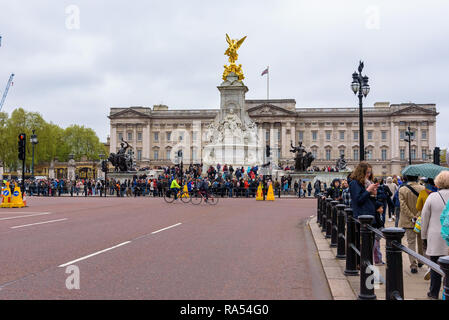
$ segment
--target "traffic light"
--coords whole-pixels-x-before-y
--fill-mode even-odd
[[[102,172],[106,172],[104,173],[108,172],[108,162],[107,160],[103,160],[102,163]]]
[[[440,149],[439,147],[435,147],[433,157],[433,163],[437,165],[440,165]]]
[[[270,157],[271,156],[271,152],[270,147],[268,144],[266,147],[266,157]]]
[[[26,154],[26,134],[23,133],[18,136],[18,156],[19,160],[25,160]]]

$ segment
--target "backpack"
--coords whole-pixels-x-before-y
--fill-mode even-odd
[[[442,226],[441,233],[442,238],[446,241],[446,242],[449,247],[449,202],[446,204],[446,203],[441,195],[440,193],[440,195],[443,201],[446,205],[441,214],[440,217],[440,221]]]

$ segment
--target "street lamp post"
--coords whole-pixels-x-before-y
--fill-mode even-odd
[[[412,163],[411,150],[411,146],[412,136],[413,132],[411,130],[409,125],[408,128],[408,129],[405,133],[405,135],[408,137],[403,140],[407,142],[408,142],[409,148],[409,165],[413,164]]]
[[[32,130],[31,140],[32,146],[32,176],[34,179],[34,155],[35,145],[39,143],[38,142],[37,135],[35,134],[35,130]]]
[[[352,91],[356,94],[358,93],[359,103],[359,129],[360,157],[360,161],[364,161],[365,159],[364,133],[363,120],[363,98],[367,96],[370,90],[368,82],[368,76],[362,76],[362,71],[364,67],[364,62],[360,61],[358,69],[358,73],[354,72],[352,76],[353,80],[351,87]]]

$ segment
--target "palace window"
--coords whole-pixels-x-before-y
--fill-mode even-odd
[[[370,149],[366,151],[366,156],[367,160],[372,160],[373,156],[373,152],[372,149]]]
[[[140,141],[142,141],[142,132],[138,132],[137,136],[137,140]]]
[[[405,130],[400,130],[400,138],[401,140],[405,139]]]
[[[140,160],[138,161],[142,160],[142,150],[137,150],[137,160]]]
[[[183,141],[184,137],[184,132],[180,132],[179,135],[179,141]]]
[[[359,131],[353,131],[353,140],[358,140],[359,138]]]
[[[425,140],[427,139],[427,130],[423,130],[421,131],[422,135],[422,139]]]
[[[166,151],[166,160],[170,160],[171,156],[171,151],[172,150],[168,149]]]
[[[171,141],[171,132],[166,132],[166,137],[167,141]]]
[[[132,132],[128,132],[127,136],[128,138],[128,140],[132,140],[133,139],[133,135]]]
[[[405,160],[405,150],[406,149],[402,148],[400,150],[400,160]]]
[[[330,149],[326,149],[326,160],[329,160],[327,161],[331,160],[331,150]]]
[[[192,139],[195,143],[197,139],[197,132],[193,132],[192,135]]]
[[[159,132],[154,132],[154,141],[157,142],[159,141]]]
[[[267,143],[268,142],[270,141],[270,131],[268,130],[266,130],[266,139],[265,137]]]
[[[317,131],[312,131],[312,140],[315,141],[317,140]]]
[[[359,149],[353,149],[353,160],[357,160],[355,161],[359,160]]]
[[[303,131],[299,131],[298,138],[299,141],[303,141],[304,137],[304,132]]]
[[[368,140],[372,140],[373,138],[373,131],[368,131],[367,134]]]
[[[344,155],[342,156],[344,156],[345,154],[345,150],[344,149],[340,149],[339,152],[340,156]]]
[[[329,141],[331,140],[331,131],[326,131],[326,140]]]
[[[159,150],[154,150],[154,160],[158,160],[159,158]]]
[[[123,140],[123,133],[118,133],[118,140],[121,141]]]
[[[382,149],[381,152],[381,156],[383,161],[387,160],[387,151],[386,149]]]
[[[317,149],[315,148],[312,149],[312,154],[315,159],[317,159]]]
[[[382,141],[386,141],[387,139],[387,131],[382,131],[381,136],[382,134]]]
[[[414,147],[411,151],[411,159],[414,160],[416,159],[416,150]]]
[[[426,149],[422,149],[422,158],[423,160],[427,160],[428,155],[427,154],[427,150]]]

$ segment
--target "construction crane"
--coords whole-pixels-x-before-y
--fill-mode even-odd
[[[14,74],[11,74],[11,75],[6,86],[6,88],[3,95],[2,99],[0,103],[0,110],[1,112],[4,103],[6,99],[8,92],[13,80],[14,76]]]

